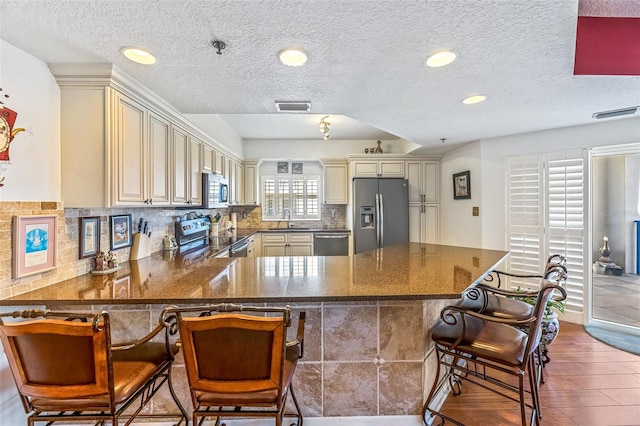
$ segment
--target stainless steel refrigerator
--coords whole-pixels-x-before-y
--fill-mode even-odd
[[[353,223],[354,247],[355,254],[391,245],[409,242],[409,234],[408,180],[400,178],[353,178],[354,219]]]

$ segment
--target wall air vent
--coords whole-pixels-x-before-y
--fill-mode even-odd
[[[599,112],[594,113],[592,117],[596,119],[602,119],[614,117],[619,116],[635,114],[638,109],[638,105],[633,107],[631,107],[620,109],[607,111]]]
[[[276,109],[279,112],[299,113],[303,113],[310,112],[311,106],[311,101],[275,101]]]

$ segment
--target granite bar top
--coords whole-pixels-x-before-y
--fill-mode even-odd
[[[450,299],[459,297],[466,289],[482,280],[485,275],[506,257],[507,252],[503,251],[429,244],[407,243],[383,248],[351,256],[335,256],[226,258],[209,258],[209,248],[183,255],[173,252],[157,252],[146,258],[123,263],[118,271],[107,275],[87,274],[0,301],[0,305],[61,304],[164,304],[233,302],[237,303],[351,301]]]

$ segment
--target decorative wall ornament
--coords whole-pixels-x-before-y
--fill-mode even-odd
[[[16,135],[17,134],[25,130],[24,128],[14,128],[17,117],[17,112],[14,111],[5,106],[5,100],[9,98],[9,94],[3,94],[0,100],[0,164],[9,164],[10,162],[9,151],[10,145]],[[5,177],[0,176],[0,187],[4,186]],[[2,92],[2,88],[0,88],[0,92]]]

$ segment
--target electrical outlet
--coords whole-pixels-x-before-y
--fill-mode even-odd
[[[479,207],[475,206],[473,207],[472,208],[472,215],[475,216],[479,216]]]

